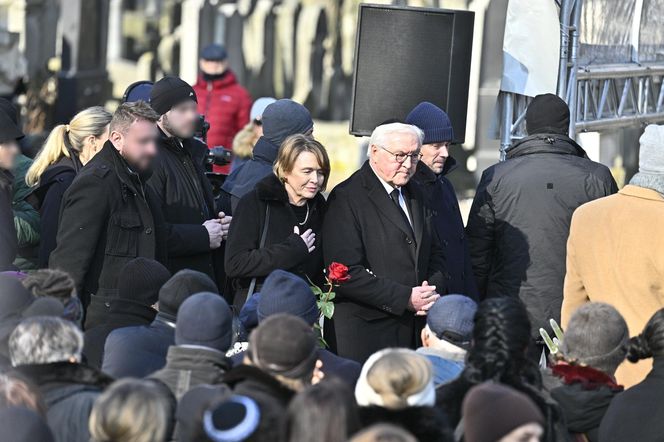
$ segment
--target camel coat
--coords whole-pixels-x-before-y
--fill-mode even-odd
[[[563,329],[576,309],[586,302],[604,302],[612,305],[625,317],[631,336],[639,335],[652,315],[664,306],[664,196],[657,191],[629,184],[617,194],[588,203],[578,208],[573,215],[567,247],[567,270],[564,286],[564,298],[562,306],[562,323]],[[643,380],[652,367],[652,360],[647,360],[635,365],[625,361],[620,367],[616,375],[620,384],[630,387]]]

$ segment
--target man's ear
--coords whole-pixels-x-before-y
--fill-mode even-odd
[[[429,345],[429,334],[428,327],[424,327],[421,332],[421,338],[423,345],[423,347],[428,347]]]
[[[109,135],[109,139],[111,142],[116,148],[117,149],[121,149],[123,142],[123,134],[118,131],[111,131]]]

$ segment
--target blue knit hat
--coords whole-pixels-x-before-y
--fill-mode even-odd
[[[269,105],[264,110],[262,115],[263,133],[263,137],[276,146],[280,146],[283,141],[289,136],[296,134],[304,134],[313,129],[314,123],[308,110],[302,105],[290,99],[280,99]]]
[[[454,140],[454,134],[451,120],[444,110],[429,102],[421,102],[409,113],[406,119],[406,123],[417,126],[424,132],[424,139],[423,144],[430,144],[444,142]]]
[[[301,278],[291,273],[281,270],[274,270],[266,279],[262,287],[258,304],[257,311],[259,323],[269,316],[279,313],[287,313],[300,318],[304,320],[307,324],[312,325],[318,320],[319,315],[315,297],[309,285]]]
[[[175,345],[194,345],[212,348],[225,353],[232,346],[232,320],[232,313],[226,301],[218,294],[207,292],[201,292],[193,295],[185,300],[178,311],[176,322]]]

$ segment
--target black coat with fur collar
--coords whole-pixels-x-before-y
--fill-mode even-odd
[[[424,406],[393,410],[377,406],[360,407],[360,417],[363,427],[367,427],[379,423],[387,423],[399,426],[412,434],[418,441],[435,442],[449,442],[453,441],[453,433],[443,412],[437,408]]]
[[[298,225],[303,221],[302,217],[298,218],[290,205],[285,187],[275,175],[271,174],[259,182],[255,189],[242,198],[234,212],[226,247],[225,266],[228,277],[241,278],[241,287],[247,287],[252,277],[258,278],[258,284],[275,269],[285,270],[318,283],[322,282],[323,270],[323,262],[321,240],[322,225],[326,207],[326,201],[320,193],[309,203],[309,217],[304,225]],[[309,253],[305,244],[299,236],[293,233],[295,225],[299,227],[301,233],[311,228],[316,235],[315,251]],[[259,249],[261,235],[265,221],[267,205],[270,211],[265,246]]]
[[[112,382],[112,378],[93,368],[80,364],[75,364],[67,362],[57,362],[48,364],[18,366],[16,370],[31,380],[38,386],[47,407],[47,421],[54,434],[56,442],[88,442],[90,438],[88,427],[88,420],[94,403],[99,394]]]

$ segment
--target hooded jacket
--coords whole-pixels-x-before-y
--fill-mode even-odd
[[[230,387],[236,395],[246,396],[256,401],[261,412],[259,425],[253,437],[263,442],[280,442],[285,441],[287,414],[287,409],[290,402],[295,395],[294,391],[281,384],[277,379],[265,372],[255,367],[247,365],[239,365],[227,373],[224,378],[224,383]]]
[[[572,214],[576,208],[587,202],[613,194],[618,190],[608,168],[587,158],[585,151],[574,141],[567,136],[554,134],[537,134],[525,138],[508,151],[507,160],[487,168],[482,175],[470,213],[466,230],[474,272],[481,297],[518,296],[525,304],[531,317],[533,338],[538,339],[540,326],[550,330],[549,322],[552,318],[559,322],[565,273],[566,245]]]
[[[439,238],[441,246],[447,265],[447,271],[450,277],[448,289],[449,293],[456,293],[463,294],[476,300],[478,299],[478,292],[473,273],[467,238],[465,234],[463,221],[460,211],[457,197],[453,185],[445,176],[457,168],[457,164],[454,158],[448,156],[441,174],[437,175],[427,166],[423,162],[419,162],[413,179],[421,185],[424,191],[428,202],[434,212],[432,224]]]
[[[37,251],[40,240],[40,217],[38,212],[32,204],[33,199],[32,195],[33,189],[29,187],[25,181],[25,177],[28,170],[34,161],[24,155],[20,154],[15,160],[14,174],[13,197],[12,206],[14,217],[15,226],[17,233],[18,249],[15,264],[18,268],[24,271],[37,269]]]
[[[38,386],[47,407],[47,417],[48,423],[54,434],[56,442],[89,442],[90,438],[88,423],[89,417],[95,400],[104,389],[112,383],[112,379],[100,372],[84,365],[65,362],[35,365],[25,365],[16,367],[17,371],[26,376]]]

